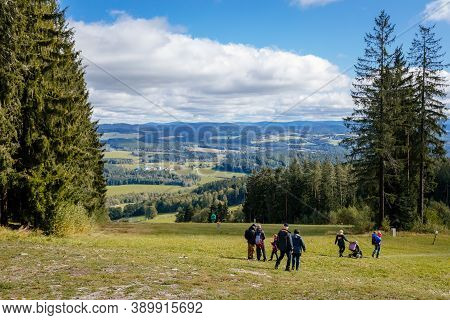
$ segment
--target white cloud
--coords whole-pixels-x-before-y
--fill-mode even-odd
[[[450,23],[450,0],[436,0],[427,4],[423,13],[427,20],[432,21],[446,21]]]
[[[209,39],[192,37],[178,27],[174,28],[164,18],[138,19],[119,13],[113,23],[71,21],[71,26],[75,28],[76,46],[86,58],[88,83],[91,101],[94,106],[94,117],[102,122],[125,122],[140,123],[154,121],[249,121],[269,120],[336,119],[348,113],[353,104],[349,95],[351,80],[340,72],[337,66],[322,58],[312,55],[302,55],[270,48],[256,48],[247,45],[233,43],[223,44]],[[161,107],[164,111],[125,86],[119,79]],[[308,97],[315,90],[335,77],[335,80],[318,93]],[[303,99],[304,103],[279,117],[278,115]],[[116,80],[97,67],[93,63],[114,75]]]
[[[326,5],[330,3],[338,1],[339,0],[291,0],[291,4],[296,5],[303,7],[320,6]]]
[[[446,112],[449,117],[450,117],[450,109],[449,111],[450,105],[450,86],[447,86],[446,89],[446,96],[443,100],[443,101],[446,105]],[[450,84],[450,72],[445,70],[442,71],[442,76],[447,80],[445,80],[447,84]]]

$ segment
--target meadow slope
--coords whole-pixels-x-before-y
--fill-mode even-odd
[[[436,244],[432,245],[433,235],[419,235],[403,233],[397,238],[384,236],[381,258],[377,260],[370,257],[370,235],[349,236],[358,240],[366,257],[358,260],[337,257],[337,248],[333,245],[336,226],[300,226],[307,248],[299,273],[273,269],[273,262],[246,261],[246,245],[243,235],[246,224],[223,224],[219,231],[214,224],[185,224],[145,222],[127,223],[109,223],[91,234],[65,238],[47,237],[31,232],[0,229],[0,299],[343,299],[450,299],[450,235],[439,235]],[[279,226],[266,225],[267,236],[276,231]]]

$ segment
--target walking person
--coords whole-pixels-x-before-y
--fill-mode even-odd
[[[256,229],[256,225],[254,224],[252,224],[245,232],[244,236],[247,241],[248,245],[248,260],[253,260],[254,250],[255,252],[255,247],[256,241],[255,243]]]
[[[271,256],[269,261],[272,261],[275,254],[276,260],[278,260],[278,253],[277,243],[278,237],[275,233],[273,236],[273,241],[271,243],[272,247],[272,251]]]
[[[339,248],[339,257],[343,257],[343,253],[345,250],[345,242],[349,242],[345,236],[343,230],[340,230],[338,234],[336,236],[335,241],[335,245],[337,244]]]
[[[285,223],[280,231],[279,230],[278,237],[277,246],[280,251],[280,255],[276,262],[275,267],[275,269],[279,269],[278,268],[285,255],[287,256],[287,260],[286,267],[285,271],[290,271],[291,256],[292,246],[293,248],[291,234],[288,229],[289,229],[289,227],[287,223]]]
[[[300,260],[302,252],[306,252],[306,248],[304,242],[297,229],[294,230],[294,234],[292,237],[293,250],[292,251],[292,270],[294,270],[294,266],[296,271],[300,270],[299,269],[300,264]]]
[[[260,224],[259,223],[256,227],[255,239],[256,247],[257,260],[260,261],[262,255],[264,263],[267,260],[266,257],[265,247],[264,242],[265,238],[265,234]]]
[[[381,238],[378,234],[377,232],[373,231],[372,236],[372,245],[374,245],[374,251],[373,249],[372,257],[380,258],[379,257],[381,246]]]

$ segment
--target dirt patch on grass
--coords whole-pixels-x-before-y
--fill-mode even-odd
[[[273,277],[263,272],[254,271],[242,269],[234,268],[233,268],[229,270],[232,272],[238,273],[251,274],[257,276],[263,276],[268,278],[272,278]]]

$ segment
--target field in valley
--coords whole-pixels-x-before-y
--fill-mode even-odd
[[[242,173],[213,170],[214,163],[198,161],[187,161],[182,164],[168,161],[164,162],[147,163],[145,164],[139,162],[139,157],[133,155],[132,152],[126,151],[109,151],[104,153],[104,159],[132,160],[132,163],[116,164],[114,165],[130,170],[147,167],[173,169],[174,173],[181,175],[195,174],[199,176],[199,179],[195,186],[186,187],[174,185],[145,185],[147,184],[116,185],[107,187],[107,196],[111,197],[124,194],[133,193],[163,193],[190,192],[196,186],[215,181],[237,177],[246,176],[246,174]]]
[[[47,237],[31,232],[0,229],[0,299],[347,299],[450,299],[450,235],[439,235],[436,244],[432,246],[433,236],[402,233],[396,238],[384,235],[380,260],[370,258],[370,235],[350,235],[349,238],[358,240],[365,255],[364,259],[337,258],[337,249],[334,245],[334,233],[343,226],[299,226],[308,248],[302,259],[301,272],[288,272],[274,269],[274,262],[247,261],[246,256],[247,247],[243,235],[247,224],[222,224],[219,230],[215,224],[173,223],[174,214],[166,214],[149,221],[137,218],[124,222],[110,223],[90,234],[65,238]],[[265,231],[268,236],[278,231],[279,225],[265,225]]]
[[[144,185],[146,184],[138,185],[133,184],[131,185],[107,186],[107,196],[114,196],[123,194],[134,193],[176,193],[180,191],[188,191],[192,189],[192,188],[173,185]]]

